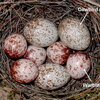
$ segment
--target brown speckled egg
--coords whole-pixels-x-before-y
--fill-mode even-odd
[[[19,60],[18,60],[13,63],[12,64],[10,68],[10,72],[13,79],[18,82],[21,83],[28,83],[36,79],[36,78],[38,74],[38,70],[36,65],[33,65],[35,64],[31,61],[26,59],[21,59]]]
[[[77,18],[68,17],[70,18],[65,18],[63,21],[62,19],[62,23],[61,21],[58,28],[58,31],[61,41],[67,46],[72,49],[79,50],[83,50],[87,48],[89,46],[90,42],[90,34],[88,29],[83,22],[81,25],[81,21]]]
[[[55,63],[61,64],[65,64],[70,53],[70,48],[66,47],[62,42],[55,42],[55,43],[48,47],[47,50],[47,55],[50,60]]]
[[[68,73],[66,68],[58,64],[51,63],[48,63],[44,64],[40,66],[39,67],[39,74],[35,81],[36,86],[40,87],[40,88],[48,90],[52,90],[57,89],[63,86],[69,81],[70,77],[70,75]]]
[[[9,36],[4,40],[3,45],[4,52],[7,54],[8,57],[13,58],[17,58],[22,57],[25,53],[27,49],[27,43],[25,39],[22,35],[18,34],[14,34]]]
[[[79,79],[85,76],[86,75],[86,71],[87,73],[90,69],[90,58],[87,56],[88,55],[82,52],[75,52],[77,53],[70,54],[69,58],[68,56],[67,65],[66,66],[68,71],[72,78],[77,79]]]
[[[24,56],[25,58],[30,60],[34,62],[33,63],[37,66],[41,65],[41,63],[42,65],[46,58],[46,52],[44,48],[34,46],[30,45],[32,46],[29,46],[27,50],[25,55]]]
[[[58,38],[57,28],[56,27],[53,23],[46,19],[38,18],[39,19],[34,19],[28,23],[27,24],[24,29],[24,35],[30,44],[35,45],[33,46],[46,47],[50,45],[55,42]]]

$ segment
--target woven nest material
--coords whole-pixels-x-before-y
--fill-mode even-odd
[[[80,1],[76,0],[67,0],[65,3],[63,0],[63,2],[56,0],[52,2],[53,1],[41,1],[35,0],[27,1],[29,0],[24,1],[22,0],[18,1],[18,0],[11,2],[11,0],[4,1],[6,2],[2,2],[0,5],[0,27],[1,31],[0,32],[0,71],[2,76],[4,80],[6,80],[9,85],[13,86],[13,88],[17,91],[15,92],[21,93],[28,98],[28,97],[35,96],[42,96],[48,98],[52,98],[51,100],[54,98],[58,98],[57,100],[60,98],[67,100],[67,98],[73,94],[76,94],[81,95],[82,92],[87,90],[88,88],[83,87],[83,83],[91,83],[87,76],[80,80],[77,80],[71,79],[70,82],[61,88],[57,90],[49,91],[41,89],[37,87],[32,83],[28,84],[21,84],[14,81],[11,76],[9,71],[10,69],[10,65],[13,60],[8,58],[5,54],[2,49],[2,43],[7,36],[14,33],[23,34],[23,29],[26,23],[32,19],[35,18],[45,18],[53,22],[58,26],[60,21],[64,18],[70,16],[78,17],[81,21],[84,21],[90,32],[91,36],[91,43],[87,50],[82,51],[88,53],[91,59],[91,70],[89,73],[90,78],[92,79],[93,83],[100,83],[100,16],[99,12],[93,11],[92,11],[87,14],[87,12],[85,11],[78,11],[79,6],[80,7],[89,8],[95,8],[99,6],[100,5],[93,5],[89,3],[85,2],[81,0]],[[50,99],[43,99],[45,100],[49,100]],[[92,89],[91,87],[90,90]]]

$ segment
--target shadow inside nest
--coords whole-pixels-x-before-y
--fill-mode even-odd
[[[75,80],[71,79],[68,84],[67,84],[61,88],[53,91],[47,91],[39,88],[30,83],[31,84],[25,84],[27,85],[16,83],[18,82],[13,81],[10,75],[9,68],[9,66],[12,61],[12,60],[7,57],[4,53],[2,49],[2,43],[5,38],[9,35],[14,33],[23,34],[23,30],[26,23],[32,19],[35,18],[45,18],[51,21],[57,25],[58,26],[60,21],[64,18],[67,17],[72,16],[77,17],[81,20],[82,20],[86,13],[84,12],[80,12],[79,13],[78,8],[80,5],[75,3],[70,0],[66,1],[68,2],[60,3],[49,3],[51,4],[39,3],[36,4],[32,3],[27,3],[15,4],[11,5],[11,4],[5,6],[0,12],[0,27],[1,31],[0,36],[0,60],[1,58],[0,65],[0,69],[4,77],[8,82],[8,84],[12,85],[18,92],[22,91],[21,92],[27,95],[37,95],[38,93],[42,95],[46,95],[54,97],[58,97],[60,98],[68,96],[72,94],[79,93],[82,91],[83,91],[87,88],[83,88],[83,83],[90,83],[90,80],[85,76],[83,79],[79,80]],[[100,31],[100,22],[98,22],[98,20],[95,15],[93,17],[93,13],[89,13],[85,19],[85,21],[84,21],[90,32],[92,38],[91,41],[91,45],[85,50],[83,51],[89,54],[91,59],[91,70],[89,74],[92,80],[95,82],[95,81],[98,77],[100,74],[100,68],[99,70],[100,64],[100,37],[99,39],[100,35],[96,33]]]

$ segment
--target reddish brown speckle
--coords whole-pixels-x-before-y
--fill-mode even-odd
[[[68,49],[67,48],[63,48],[62,51],[62,52],[66,53]]]
[[[77,68],[74,68],[74,70],[77,70]]]
[[[11,38],[15,39],[16,38],[16,34],[14,35],[12,35]]]
[[[70,71],[72,67],[71,66],[70,64],[69,67]]]
[[[41,56],[43,56],[43,53],[40,53]]]
[[[13,67],[11,67],[11,71],[10,69],[11,75],[17,74],[17,71],[14,71]]]
[[[81,68],[83,68],[83,65],[80,65]]]

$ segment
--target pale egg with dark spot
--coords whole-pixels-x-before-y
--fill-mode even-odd
[[[26,59],[22,59],[18,60],[12,63],[11,68],[10,66],[10,71],[12,78],[16,81],[20,83],[28,83],[35,80],[38,75],[38,69],[36,65],[31,61]]]
[[[72,49],[79,50],[85,50],[87,47],[88,49],[88,47],[90,43],[90,34],[88,29],[84,23],[80,23],[82,22],[77,18],[71,17],[70,17],[63,19],[60,23],[58,28],[58,32],[61,40],[65,45]]]
[[[24,31],[24,35],[28,42],[33,45],[35,46],[42,47],[46,47],[50,45],[55,42],[58,38],[58,34],[57,29],[55,25],[55,24],[48,20],[47,19],[39,18],[36,19],[35,17],[34,19],[28,22],[25,26]]]
[[[3,45],[4,52],[6,53],[8,57],[13,58],[17,58],[22,57],[25,53],[27,49],[27,43],[24,37],[20,34],[13,34],[9,36],[4,40]]]
[[[55,63],[60,64],[65,64],[67,61],[67,59],[70,53],[70,48],[69,48],[66,46],[61,42],[56,42],[54,43],[47,48],[47,55],[50,60]]]
[[[31,45],[29,46],[28,47],[28,48],[24,56],[24,58],[31,60],[36,66],[38,66],[42,64],[43,64],[44,60],[45,62],[46,56],[46,52],[44,48],[38,47]]]
[[[90,69],[90,59],[88,55],[86,53],[82,52],[75,52],[77,53],[70,54],[70,56],[68,58],[66,66],[68,71],[72,78],[77,79],[83,78],[89,71]]]
[[[60,88],[63,86],[69,81],[70,77],[70,76],[66,68],[61,65],[52,63],[47,63],[45,64],[44,64],[40,66],[39,67],[39,74],[35,81],[36,86],[40,87],[40,88],[48,90],[52,90]]]

